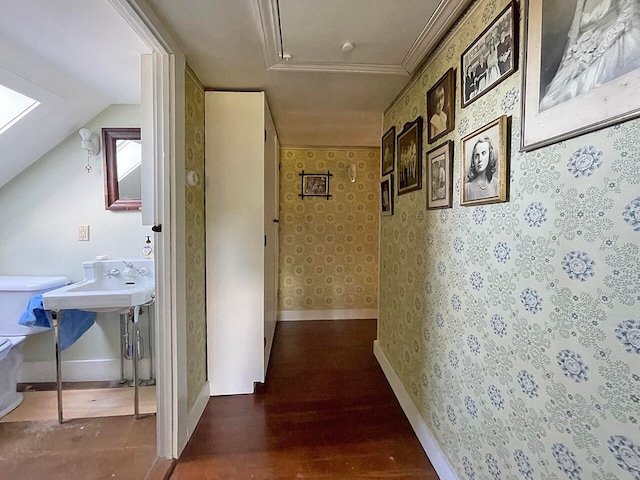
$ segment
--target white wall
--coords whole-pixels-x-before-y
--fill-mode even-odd
[[[75,131],[18,176],[0,189],[0,226],[4,234],[0,246],[0,275],[66,275],[75,283],[83,279],[82,262],[98,255],[109,255],[113,257],[140,257],[145,236],[150,234],[150,228],[141,226],[141,212],[105,211],[104,193],[103,151],[90,161],[93,171],[88,175],[84,169],[87,162],[86,152],[80,148],[80,136]],[[70,348],[63,352],[63,361],[98,360],[117,366],[120,353],[118,314],[99,314],[96,324]],[[102,127],[140,127],[140,110],[138,105],[112,105],[84,125],[101,137]],[[27,338],[25,345],[25,372],[29,372],[29,362],[44,362],[51,365],[46,375],[55,380],[54,353],[51,337],[48,332]],[[90,225],[90,242],[78,242],[78,225]],[[87,372],[87,379],[95,379],[99,372]],[[21,381],[43,381],[43,378],[22,378]],[[39,372],[44,364],[39,363]]]

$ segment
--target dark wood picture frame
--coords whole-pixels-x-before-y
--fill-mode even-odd
[[[452,208],[452,203],[453,183],[452,179],[453,173],[453,164],[454,142],[450,140],[428,151],[426,155],[427,183],[427,198],[426,205],[427,209]]]
[[[422,148],[423,126],[423,120],[420,115],[414,121],[406,123],[402,131],[398,136],[397,141],[397,172],[398,196],[422,188]]]
[[[382,179],[381,183],[380,192],[380,211],[382,216],[388,216],[393,215],[394,205],[393,175],[394,174],[390,174]]]
[[[141,128],[117,127],[112,128],[102,128],[102,136],[104,156],[104,174],[105,196],[105,209],[110,210],[142,210],[141,199],[124,198],[120,198],[120,193],[118,175],[118,142],[121,140],[141,140]]]
[[[381,176],[384,176],[394,171],[396,152],[396,136],[395,134],[396,130],[393,126],[387,130],[383,136],[381,142]]]
[[[467,49],[461,54],[461,104],[463,108],[469,105],[511,75],[517,70],[518,50],[517,46],[518,32],[518,11],[513,0],[489,25]]]
[[[328,171],[325,173],[305,173],[304,170],[299,174],[301,177],[301,194],[298,195],[303,199],[306,197],[324,197],[328,200],[332,196],[330,193],[330,179],[333,175]]]
[[[428,143],[432,143],[454,130],[455,126],[455,69],[450,68],[436,83],[426,94],[427,116],[427,133]]]

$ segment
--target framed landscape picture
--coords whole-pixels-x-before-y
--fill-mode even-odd
[[[423,124],[421,115],[413,121],[406,123],[402,131],[398,136],[397,143],[397,168],[398,196],[422,188],[422,168],[421,164]]]
[[[640,21],[637,2],[630,2],[636,13],[630,14],[629,7],[620,8],[619,2],[604,0],[576,1],[546,0],[527,2],[525,21],[525,55],[522,90],[521,149],[527,151],[548,145],[640,116],[640,49],[627,47],[640,41],[637,28],[628,28],[629,22],[636,24]]]
[[[455,126],[455,70],[451,68],[445,74],[426,94],[427,113],[428,123],[427,129],[428,135],[428,143],[431,143],[447,134],[453,130]]]
[[[465,206],[496,203],[507,201],[507,184],[509,176],[508,158],[509,152],[507,129],[507,119],[504,115],[468,135],[461,140],[462,145],[461,192],[461,205]]]
[[[311,174],[303,172],[300,175],[302,179],[301,192],[299,195],[303,200],[306,197],[324,197],[328,199],[332,196],[329,192],[330,188],[330,179],[333,175],[329,172],[320,174],[315,173]]]
[[[497,17],[461,55],[461,81],[462,99],[461,104],[463,108],[467,106],[517,70],[517,59],[518,55],[517,42],[518,35],[517,28],[517,11],[512,1]]]
[[[394,170],[395,156],[396,142],[395,127],[390,127],[382,137],[381,154],[382,155],[381,162],[381,176],[384,176],[390,173]]]
[[[451,140],[429,151],[426,156],[427,182],[427,209],[448,208],[452,208],[452,194],[453,186],[452,182],[453,162],[453,152],[454,144]]]

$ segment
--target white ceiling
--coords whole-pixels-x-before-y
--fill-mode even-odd
[[[379,146],[382,114],[407,83],[426,55],[472,0],[146,0],[170,30],[185,53],[189,64],[206,88],[230,90],[265,90],[282,146]],[[139,103],[140,93],[139,55],[150,51],[118,14],[108,0],[0,0],[0,83],[41,101],[42,105],[0,137],[0,187],[111,103]],[[350,41],[355,47],[345,54],[340,47]],[[282,59],[283,52],[291,56],[289,60]]]

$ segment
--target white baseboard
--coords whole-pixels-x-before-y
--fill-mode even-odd
[[[325,310],[282,310],[278,312],[278,321],[293,321],[316,320],[335,320],[358,319],[378,319],[378,309],[327,309]]]
[[[441,480],[459,480],[451,464],[440,447],[403,385],[380,346],[377,340],[374,343],[374,354],[380,365],[389,383],[425,452]]]
[[[188,432],[187,437],[190,438],[196,427],[206,407],[208,401],[210,397],[209,390],[210,392],[209,382],[205,382],[197,398],[189,412],[188,419]]]
[[[119,359],[95,359],[93,360],[76,360],[62,361],[62,380],[68,382],[91,381],[111,381],[121,379],[121,365]],[[24,362],[18,375],[18,382],[22,383],[39,382],[52,382],[56,381],[56,370],[55,361],[41,361],[37,362]],[[140,360],[139,365],[139,376],[144,379],[149,378],[150,360],[145,358]],[[125,377],[132,378],[131,360],[125,360]]]

